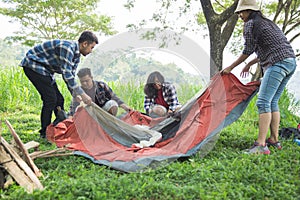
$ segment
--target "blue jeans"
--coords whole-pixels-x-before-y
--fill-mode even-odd
[[[288,58],[276,63],[272,66],[268,67],[263,77],[260,87],[258,97],[256,104],[257,105],[259,114],[271,112],[275,112],[279,111],[278,101],[287,83],[295,71],[296,67],[296,62],[295,58]]]

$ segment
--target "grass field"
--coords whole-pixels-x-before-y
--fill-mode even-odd
[[[177,161],[157,169],[144,172],[130,173],[123,173],[104,166],[94,164],[85,158],[77,156],[71,156],[35,159],[35,163],[45,176],[40,179],[45,188],[43,191],[35,191],[31,194],[26,193],[23,188],[15,184],[6,189],[0,191],[0,199],[52,199],[73,199],[130,199],[134,200],[141,199],[147,199],[151,200],[158,199],[246,199],[274,199],[287,200],[300,198],[300,147],[291,141],[282,140],[283,150],[279,151],[271,149],[271,155],[247,155],[242,153],[243,149],[250,147],[257,136],[257,111],[254,98],[250,103],[243,115],[234,123],[222,130],[219,138],[214,148],[204,157],[198,154],[184,161]],[[3,121],[8,119],[24,143],[32,140],[39,141],[41,150],[55,149],[55,146],[39,139],[39,114],[41,106],[41,101],[38,94],[22,72],[20,68],[1,69],[0,76],[0,98],[1,135],[10,142],[11,137],[8,129]],[[142,85],[136,87],[132,84],[124,85],[116,83],[109,83],[116,93],[133,108],[142,111]],[[282,117],[281,127],[295,127],[300,120],[290,112],[291,106],[297,108],[294,102],[291,102],[289,94],[285,91],[280,101],[280,105]],[[197,86],[184,86],[185,89],[178,91],[179,98],[184,102],[193,96],[201,87]],[[70,102],[71,98],[63,82],[59,80],[59,85],[66,98],[66,107]]]

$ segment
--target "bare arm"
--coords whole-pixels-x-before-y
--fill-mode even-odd
[[[119,106],[127,112],[130,112],[132,109],[133,111],[133,109],[129,107],[129,106],[124,103]]]
[[[249,56],[250,55],[242,54],[231,64],[231,65],[224,69],[223,69],[221,73],[224,74],[229,74],[231,71],[232,70],[237,66],[246,60]]]

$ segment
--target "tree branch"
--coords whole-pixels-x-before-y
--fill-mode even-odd
[[[222,46],[226,46],[234,30],[235,26],[235,24],[236,24],[238,20],[238,16],[236,15],[232,15],[227,21],[224,28],[222,32],[221,38],[222,42]]]
[[[291,44],[296,38],[298,38],[300,35],[300,33],[295,34],[290,40],[289,40]]]
[[[212,23],[209,22],[213,21],[213,20],[217,14],[216,13],[213,8],[212,3],[211,5],[211,1],[205,0],[200,0],[203,12],[208,26]]]
[[[224,24],[227,20],[227,19],[231,18],[232,15],[235,15],[234,12],[236,9],[238,2],[238,0],[235,0],[233,4],[223,12],[221,14],[219,18],[218,23]]]
[[[295,30],[295,28],[296,28],[300,25],[300,21],[296,23],[286,31],[285,30],[285,35],[289,34],[291,31]]]
[[[277,8],[273,19],[273,22],[276,22],[278,17],[279,17],[280,14],[284,6],[284,5],[282,0],[278,0]]]

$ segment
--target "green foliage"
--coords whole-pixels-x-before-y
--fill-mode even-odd
[[[1,39],[0,40],[0,69],[1,69],[5,67],[9,67],[18,65],[21,58],[25,53],[25,48],[19,45],[15,45],[13,46],[9,44],[5,41]]]
[[[16,110],[22,109],[28,105],[28,102],[30,102],[39,109],[42,106],[39,94],[32,84],[25,75],[21,67],[12,67],[8,68],[3,68],[0,74],[1,85],[0,96],[1,102],[0,107],[0,111],[6,112],[10,112]],[[67,94],[68,90],[64,83],[61,77],[57,77],[57,81],[60,89],[62,93]],[[70,100],[72,98],[67,96],[66,101]]]
[[[171,61],[165,64],[150,56],[146,57],[138,56],[141,54],[149,55],[150,53],[145,50],[132,51],[128,52],[120,50],[117,50],[113,52],[104,53],[101,49],[95,49],[91,55],[80,64],[80,67],[87,67],[92,69],[95,80],[103,80],[107,82],[114,82],[119,81],[126,84],[130,80],[134,80],[133,84],[137,86],[141,83],[145,83],[149,74],[154,71],[159,71],[164,76],[166,81],[178,85],[186,84],[191,85],[201,85],[205,84],[204,77],[199,77],[199,74],[193,74],[183,71],[184,66],[179,66],[175,63]]]
[[[299,42],[299,20],[300,14],[299,10],[300,6],[300,2],[297,0],[287,0],[283,1],[259,1],[258,3],[263,14],[268,18],[276,23],[282,30],[284,32],[292,45],[294,42],[296,45],[298,40]],[[242,31],[244,22],[241,20],[239,20],[233,33],[233,37],[231,39],[230,46],[228,47],[232,53],[236,54],[240,52],[243,44],[242,37]],[[294,47],[296,52],[299,52],[299,48],[295,45]]]
[[[55,39],[64,39],[77,40],[82,31],[87,30],[104,33],[106,35],[111,35],[113,34],[110,17],[96,13],[95,10],[97,4],[100,0],[85,0],[81,1],[75,0],[70,1],[58,0],[48,0],[44,1],[30,0],[2,0],[2,2],[8,6],[0,8],[0,14],[8,16],[17,21],[22,25],[21,30],[16,32],[16,35],[9,38],[12,41],[20,41],[26,45],[31,46],[44,40]]]
[[[299,113],[300,108],[300,104],[299,100],[297,103],[294,99],[294,96],[291,94],[286,90],[285,89],[279,101],[280,110],[281,118],[281,124],[279,124],[283,127],[294,127],[300,122],[299,118],[297,118],[293,115],[289,114],[292,112],[293,113]]]
[[[40,180],[45,188],[41,191],[35,191],[29,195],[24,189],[15,184],[4,190],[0,189],[0,199],[7,199],[105,199],[212,199],[299,199],[300,171],[300,161],[299,146],[288,140],[282,140],[283,148],[282,152],[271,149],[271,155],[250,155],[242,154],[241,150],[248,148],[257,136],[257,109],[255,105],[256,96],[251,102],[243,114],[236,122],[224,129],[220,134],[218,141],[211,152],[203,158],[200,154],[193,156],[188,159],[174,162],[168,165],[160,167],[158,169],[128,174],[113,170],[105,166],[93,164],[90,160],[79,156],[71,156],[34,159],[34,162],[44,175]],[[0,84],[1,104],[0,116],[2,122],[6,119],[10,122],[24,143],[38,138],[40,104],[42,104],[35,90],[24,75],[20,67],[3,70],[0,73],[1,80]],[[124,84],[120,82],[108,82],[119,96],[131,106],[137,109],[142,109],[142,84],[137,87],[131,82]],[[280,101],[280,106],[282,114],[281,126],[290,125],[294,127],[300,119],[289,112],[291,106],[290,95],[285,91]],[[184,95],[187,100],[199,90],[199,86],[186,86],[177,92],[184,103]],[[11,136],[7,127],[3,122],[0,129],[2,136],[10,142]],[[38,140],[41,144],[40,150],[56,149],[55,145],[51,145],[43,140]],[[68,92],[58,78],[58,84],[62,90],[67,102],[70,101]],[[23,94],[24,88],[28,90],[27,95]]]
[[[120,98],[128,105],[132,106],[130,107],[136,110],[142,111],[144,110],[143,106],[144,96],[143,89],[144,85],[141,83],[138,85],[136,84],[134,80],[133,80],[124,84],[121,82],[108,82],[108,84],[117,95]]]

